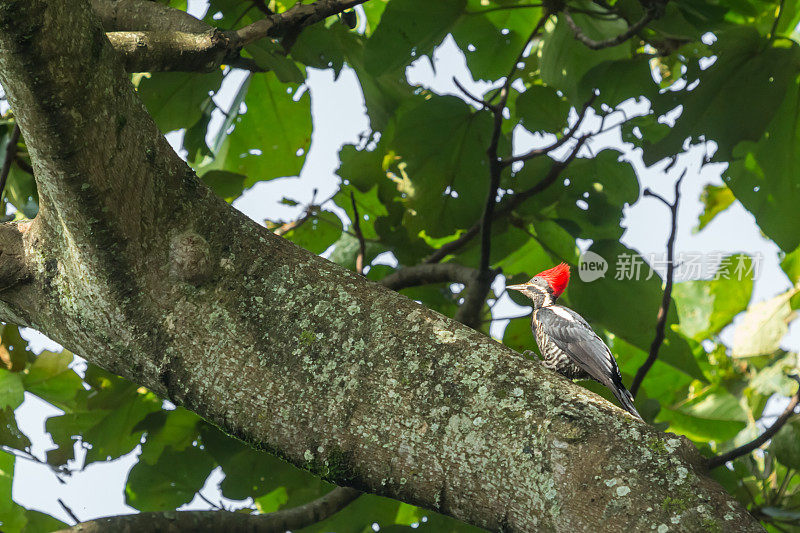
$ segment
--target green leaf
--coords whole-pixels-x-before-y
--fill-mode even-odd
[[[27,519],[25,515],[25,510],[13,501],[12,496],[12,487],[14,474],[15,456],[0,450],[0,523],[3,533],[18,533],[26,530]]]
[[[188,447],[198,438],[198,424],[201,419],[195,414],[179,406],[174,410],[166,412],[162,411],[156,411],[150,416],[163,414],[163,420],[159,427],[148,430],[147,440],[143,446],[140,460],[152,465],[157,463],[164,449],[168,447],[177,452],[182,451]]]
[[[19,430],[13,409],[8,407],[0,410],[0,444],[12,448],[20,450],[24,450],[29,448],[31,444],[27,436]]]
[[[796,470],[800,470],[800,416],[795,415],[784,425],[772,439],[768,449],[778,460],[783,465]]]
[[[270,180],[278,177],[298,175],[304,163],[311,139],[310,99],[307,90],[300,95],[297,88],[281,83],[272,72],[249,77],[245,101],[248,111],[243,115],[238,115],[234,121],[236,128],[226,139],[227,148],[220,148],[218,157],[224,154],[223,169],[247,176],[245,187],[251,186],[259,181]]]
[[[342,235],[343,226],[341,221],[334,213],[325,210],[321,210],[312,215],[303,223],[294,229],[286,233],[284,237],[291,241],[315,254],[319,254],[323,252],[336,242]]]
[[[434,46],[438,45],[461,14],[466,4],[466,0],[439,0],[435,2],[424,0],[394,0],[388,4],[382,15],[379,25],[367,42],[365,50],[365,64],[368,72],[375,76],[401,68],[415,59],[430,52]]]
[[[528,130],[532,132],[542,131],[556,133],[560,132],[566,125],[569,112],[571,107],[567,101],[561,97],[551,88],[539,85],[535,85],[530,87],[516,99],[516,109],[520,119],[520,123]]]
[[[791,283],[796,285],[800,280],[800,245],[794,251],[786,255],[780,264],[781,268],[789,278]]]
[[[192,500],[196,492],[202,488],[207,477],[215,465],[213,460],[205,451],[195,447],[189,447],[179,452],[166,447],[154,465],[141,461],[134,465],[129,475],[125,492],[127,504],[143,512],[172,510]]]
[[[269,39],[262,39],[246,46],[244,50],[252,56],[258,66],[267,70],[273,71],[278,79],[283,83],[303,83],[305,80],[305,75],[298,67],[293,60],[289,59],[285,54],[282,47],[276,42]]]
[[[16,372],[23,370],[27,364],[29,354],[27,341],[22,338],[19,333],[19,328],[16,324],[6,323],[0,331],[2,342],[0,346],[0,368],[4,368]]]
[[[268,513],[277,511],[288,502],[288,495],[285,487],[279,487],[264,495],[254,499],[254,502],[257,510],[261,513]]]
[[[713,441],[720,442],[728,440],[737,435],[746,425],[748,417],[738,398],[721,386],[717,385],[705,389],[689,401],[677,408],[662,408],[657,421],[668,421],[670,425],[669,431],[685,435],[695,441]]]
[[[10,408],[12,410],[16,409],[24,400],[24,387],[22,377],[19,373],[16,373],[0,368],[0,409]]]
[[[796,207],[800,201],[800,152],[797,148],[800,137],[800,82],[795,80],[766,130],[757,142],[743,142],[733,152],[734,157],[723,177],[735,196],[755,218],[761,230],[787,253],[796,249],[800,243],[800,211]],[[754,102],[758,108],[766,95],[758,95]],[[782,77],[776,77],[774,83],[783,82]],[[737,128],[747,127],[737,121]],[[793,70],[781,66],[785,71]]]
[[[680,328],[683,333],[697,341],[701,341],[714,335],[731,322],[738,313],[746,309],[752,293],[753,283],[752,260],[749,256],[740,254],[723,258],[714,280],[685,281],[674,285],[672,294],[676,302],[680,321]],[[750,273],[738,279],[735,272],[738,267]]]
[[[243,191],[247,177],[238,173],[222,170],[210,170],[201,175],[201,179],[219,196],[230,203],[241,195]]]
[[[326,26],[322,24],[315,24],[304,29],[290,51],[293,58],[311,67],[321,69],[332,68],[337,77],[342,69],[346,57],[362,46],[358,37],[339,24]]]
[[[358,239],[348,233],[341,233],[340,237],[334,244],[335,246],[330,257],[331,261],[351,270],[355,270],[357,256],[360,252],[360,245]],[[385,250],[380,244],[372,242],[366,242],[366,255],[363,265],[369,265],[374,258]]]
[[[121,384],[114,386],[110,384],[106,390],[98,387],[88,396],[89,402],[84,401],[85,405],[77,408],[62,415],[48,418],[46,422],[46,429],[59,449],[48,451],[48,461],[55,464],[62,464],[71,457],[73,436],[81,437],[83,441],[92,445],[86,456],[86,463],[116,458],[129,452],[141,441],[143,429],[136,429],[139,424],[148,414],[161,409],[161,402],[154,394],[115,377]],[[92,378],[87,370],[87,382]]]
[[[631,98],[638,98],[642,96],[650,98],[660,89],[653,79],[649,60],[645,57],[638,57],[601,62],[584,74],[580,82],[580,94],[590,94],[592,89],[598,89],[599,96],[593,105],[597,110],[602,102],[612,108]]]
[[[486,148],[490,140],[492,120],[488,112],[477,112],[458,98],[447,96],[418,100],[400,112],[396,131],[392,146],[406,165],[400,169],[406,179],[401,190],[405,195],[405,203],[410,211],[409,222],[411,231],[415,233],[423,229],[433,238],[452,234],[457,229],[470,227],[481,215],[488,190],[489,175]]]
[[[699,217],[698,226],[693,229],[693,233],[699,232],[715,218],[720,213],[726,210],[733,203],[735,199],[732,191],[726,185],[718,186],[707,184],[704,189],[701,196],[701,201],[704,206],[704,210]]]
[[[549,27],[542,38],[540,68],[542,81],[547,85],[561,91],[573,105],[580,106],[592,95],[586,88],[595,84],[591,80],[581,82],[585,75],[595,66],[606,61],[628,58],[630,45],[626,44],[594,51],[590,49],[576,39],[562,17],[558,17],[557,22]],[[627,29],[627,24],[619,19],[601,19],[578,13],[573,13],[573,18],[589,38],[600,40],[616,36]],[[592,3],[581,1],[580,6],[591,9]]]
[[[788,302],[800,289],[794,288],[769,300],[757,303],[749,308],[735,330],[733,339],[732,356],[738,358],[750,357],[772,353],[779,348],[782,339],[788,331],[788,324],[794,315]]]
[[[334,198],[335,204],[344,210],[351,221],[354,219],[354,211],[352,205],[351,193],[355,200],[360,218],[360,229],[365,239],[375,240],[379,237],[374,227],[377,219],[387,215],[388,211],[379,198],[378,193],[378,186],[374,185],[369,191],[362,192],[350,186],[342,186]],[[352,222],[349,230],[355,231]]]
[[[20,169],[16,163],[11,166],[8,176],[5,191],[5,195],[10,203],[29,219],[33,219],[38,214],[38,190],[33,175]]]
[[[26,509],[25,513],[27,520],[25,528],[25,533],[47,533],[59,530],[68,529],[70,526],[63,522],[47,514],[30,509]]]
[[[73,354],[66,349],[59,353],[44,351],[38,356],[23,379],[26,390],[55,405],[60,407],[74,398],[77,392],[82,389],[81,385],[82,379],[69,366],[73,359]]]
[[[746,140],[755,141],[760,138],[780,106],[797,70],[798,50],[796,46],[789,48],[772,47],[752,27],[740,27],[717,33],[718,39],[712,48],[718,59],[713,65],[703,71],[694,65],[687,76],[691,83],[696,75],[700,80],[699,85],[691,90],[665,92],[662,97],[652,101],[658,114],[663,114],[679,105],[684,107],[672,130],[660,141],[650,146],[643,154],[647,165],[681,152],[686,138],[698,139],[700,135],[716,142],[719,147],[714,156],[716,160],[729,161],[737,144]]]
[[[503,344],[521,353],[527,350],[531,350],[538,351],[535,340],[532,333],[531,324],[531,320],[528,316],[511,320],[505,329],[502,340]]]
[[[468,0],[467,5],[467,13],[460,17],[450,32],[464,55],[470,72],[473,78],[493,81],[507,75],[516,57],[542,14],[541,8],[535,7],[520,9],[502,9],[481,13],[485,10],[500,7],[494,2],[489,3],[481,0]]]
[[[161,131],[165,133],[182,128],[186,128],[198,122],[202,118],[204,105],[210,97],[209,93],[218,90],[223,78],[221,69],[207,74],[179,72],[153,72],[143,78],[138,85],[137,92]]]

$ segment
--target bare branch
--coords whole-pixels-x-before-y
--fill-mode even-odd
[[[240,52],[244,46],[267,37],[294,40],[303,28],[368,0],[320,0],[311,4],[298,3],[283,13],[270,15],[238,30],[227,31],[212,27],[178,10],[165,7],[153,8],[150,2],[143,0],[126,0],[123,6],[119,8],[105,0],[95,0],[95,7],[103,19],[108,38],[122,58],[127,70],[131,72],[154,71],[174,71],[211,72],[225,63],[241,63]],[[247,68],[254,71],[253,64],[248,62]],[[159,14],[163,14],[164,22],[158,20]]]
[[[102,533],[108,532],[129,533],[144,531],[184,532],[205,531],[225,531],[231,533],[283,533],[288,530],[299,530],[326,519],[344,508],[361,495],[360,491],[351,488],[337,487],[327,494],[304,505],[271,513],[258,515],[221,511],[185,511],[151,512],[102,518],[82,523],[61,532]]]
[[[456,77],[453,77],[452,80],[458,89],[469,99],[478,104],[482,106],[482,108],[487,108],[491,106],[489,103],[482,99],[475,96],[470,92],[460,83]]]
[[[356,203],[354,194],[351,190],[351,202],[354,214],[352,223],[354,231],[359,243],[359,252],[356,258],[355,266],[357,274],[364,275],[364,263],[366,256],[366,244],[360,225],[360,217]]]
[[[783,413],[776,419],[774,423],[755,439],[748,443],[738,447],[723,454],[710,458],[707,462],[707,468],[712,469],[718,467],[738,457],[748,454],[768,441],[780,430],[794,413],[795,409],[800,401],[800,386],[798,390],[791,399]],[[790,378],[796,381],[800,384],[800,377],[791,374]]]
[[[118,31],[165,32],[202,33],[214,30],[213,26],[209,25],[186,12],[160,3],[147,0],[91,0],[92,9],[99,18],[105,31],[110,32]]]
[[[11,166],[15,160],[17,153],[17,144],[19,140],[21,132],[18,124],[15,123],[6,146],[4,159],[0,171],[0,200],[2,200],[2,196],[4,192],[8,176],[10,172]]]
[[[596,50],[616,46],[626,41],[646,26],[656,16],[656,9],[652,6],[647,8],[643,17],[624,32],[617,36],[600,41],[596,41],[588,37],[572,18],[568,8],[563,9],[563,14],[565,21],[576,38],[586,46],[591,49]]]
[[[236,31],[242,46],[246,45],[266,37],[276,37],[308,26],[363,3],[368,0],[319,0],[311,4],[298,3],[286,11],[278,15],[273,15],[255,22]]]
[[[380,280],[381,284],[388,288],[398,291],[405,288],[428,284],[447,282],[453,282],[468,285],[477,278],[478,270],[455,263],[433,263],[404,267],[398,270]]]
[[[77,523],[80,523],[81,521],[76,515],[72,509],[68,506],[66,504],[61,498],[58,498],[57,501],[60,506],[71,519]]]
[[[635,397],[645,377],[657,359],[660,348],[664,340],[667,318],[671,301],[671,295],[674,279],[674,248],[677,226],[677,214],[680,198],[680,185],[686,174],[685,169],[675,183],[675,198],[673,203],[669,203],[662,197],[648,189],[645,190],[644,195],[658,198],[669,207],[671,214],[671,228],[667,243],[667,270],[665,276],[665,286],[660,307],[657,314],[656,333],[650,347],[648,357],[638,370],[631,385],[630,392]]]

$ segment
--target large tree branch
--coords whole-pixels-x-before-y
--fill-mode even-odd
[[[175,533],[209,531],[224,531],[228,533],[283,533],[287,531],[301,529],[326,519],[341,510],[361,495],[361,492],[350,488],[338,487],[327,494],[304,505],[271,513],[258,515],[221,511],[210,511],[150,512],[102,518],[82,523],[59,533],[77,532],[86,533],[134,533],[144,531],[166,533]]]
[[[0,318],[28,323],[87,359],[195,412],[227,432],[339,484],[415,503],[493,530],[516,531],[557,530],[633,531],[676,522],[691,531],[714,522],[720,530],[758,531],[758,523],[717,484],[706,476],[703,460],[688,440],[662,434],[636,421],[611,404],[478,333],[299,248],[250,221],[212,193],[170,148],[139,101],[87,2],[77,0],[0,0],[0,78],[29,149],[40,196],[41,211],[17,244],[26,280],[1,293]],[[667,498],[687,501],[678,514]]]
[[[130,72],[153,71],[179,71],[206,72],[215,70],[225,63],[238,63],[243,59],[239,57],[242,47],[264,38],[286,38],[293,40],[302,29],[366,1],[362,0],[319,0],[311,4],[298,3],[288,10],[279,14],[271,14],[238,30],[222,30],[209,25],[182,11],[147,0],[93,0],[93,9],[98,15],[110,41],[122,58],[126,69]]]

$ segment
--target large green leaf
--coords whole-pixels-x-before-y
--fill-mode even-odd
[[[559,133],[566,124],[570,108],[570,105],[551,88],[539,85],[535,85],[530,87],[516,99],[516,110],[521,120],[521,124],[527,129],[532,132],[542,131],[555,133]]]
[[[305,222],[287,233],[283,236],[296,244],[316,254],[320,254],[337,241],[342,235],[342,222],[335,214],[329,211],[322,210],[308,217]]]
[[[234,119],[235,129],[228,137],[218,156],[224,155],[223,169],[247,176],[244,186],[248,187],[259,181],[268,180],[278,177],[298,175],[304,163],[311,139],[310,99],[307,91],[300,94],[295,86],[282,84],[272,72],[249,77],[245,101],[247,112]]]
[[[625,44],[596,51],[591,50],[576,39],[563,18],[559,16],[556,23],[548,26],[542,40],[540,67],[541,79],[548,85],[561,91],[574,106],[582,105],[592,94],[586,89],[592,85],[591,80],[582,85],[581,81],[586,73],[602,62],[626,58],[630,55],[630,45]],[[615,36],[625,31],[627,24],[620,19],[597,18],[578,13],[573,13],[573,18],[589,38],[600,40]],[[593,4],[589,2],[579,2],[580,6],[591,9]]]
[[[702,136],[717,143],[718,148],[714,157],[718,160],[730,160],[735,146],[744,140],[757,141],[778,110],[784,95],[797,73],[798,47],[771,47],[753,28],[741,27],[718,33],[718,41],[712,46],[718,60],[710,67],[702,72],[695,64],[688,75],[690,82],[699,77],[699,85],[688,90],[674,92],[668,91],[653,102],[658,113],[663,114],[680,105],[682,111],[673,128],[664,138],[648,147],[643,154],[647,165],[681,152],[686,138],[697,139]]]
[[[155,411],[146,417],[134,430],[141,429],[143,425],[147,431],[147,440],[143,446],[140,460],[152,465],[157,463],[164,449],[168,447],[177,452],[182,451],[188,447],[198,438],[198,424],[201,420],[199,416],[181,407],[171,411]]]
[[[69,365],[73,359],[73,354],[65,349],[64,351],[57,353],[46,351],[41,352],[29,369],[23,380],[26,390],[57,406],[62,406],[74,398],[76,394],[81,388],[81,379]]]
[[[154,72],[142,78],[137,88],[137,92],[161,131],[164,133],[193,125],[202,117],[204,104],[210,98],[209,93],[218,90],[223,77],[221,70],[205,74],[178,72]]]
[[[365,64],[368,71],[376,77],[386,72],[398,69],[422,55],[430,53],[431,49],[441,41],[463,10],[467,0],[439,0],[432,2],[425,0],[392,0],[383,13],[378,27],[367,42],[365,53]]]
[[[503,1],[468,0],[466,12],[458,20],[451,33],[464,54],[470,72],[475,79],[496,80],[507,75],[517,55],[521,52],[528,37],[542,14],[542,9],[534,5],[521,9],[501,9],[508,3]]]
[[[788,331],[788,323],[793,316],[789,301],[800,289],[794,288],[773,298],[756,304],[750,307],[734,331],[732,357],[751,357],[761,355],[770,354],[779,348],[781,341]]]
[[[763,136],[756,142],[744,142],[734,150],[734,157],[725,174],[726,181],[735,196],[755,218],[761,230],[785,251],[790,252],[800,245],[800,211],[796,207],[800,201],[800,123],[800,82],[794,78],[789,91]],[[779,67],[787,71],[797,70],[797,59],[794,55],[790,58],[784,58],[788,64]],[[765,96],[756,96],[753,101],[758,105]],[[782,77],[776,77],[774,84],[784,81]],[[737,128],[747,127],[737,122]]]
[[[24,387],[22,377],[19,373],[11,372],[0,367],[0,409],[10,408],[15,409],[21,404],[24,399]]]
[[[16,533],[25,531],[27,520],[25,516],[25,510],[14,502],[12,498],[12,487],[14,475],[15,457],[10,454],[0,450],[0,526],[4,533]]]
[[[788,421],[772,439],[768,450],[784,465],[795,470],[800,470],[800,416],[796,415]]]
[[[179,452],[166,447],[154,465],[144,461],[138,462],[131,470],[125,492],[127,504],[143,512],[172,510],[192,500],[196,492],[201,489],[210,472],[215,466],[212,458],[203,450],[193,445]]]
[[[715,218],[720,213],[724,211],[731,206],[735,199],[731,190],[726,185],[718,186],[709,184],[704,187],[701,197],[701,201],[704,205],[704,209],[699,218],[697,227],[693,228],[693,233],[699,232]]]
[[[392,145],[405,164],[400,170],[408,177],[402,189],[408,209],[411,227],[418,231],[424,229],[430,236],[439,237],[451,234],[458,228],[468,228],[480,217],[488,190],[488,163],[486,151],[491,135],[491,116],[485,112],[476,112],[461,100],[454,97],[433,97],[416,101],[400,113]]]
[[[746,309],[752,293],[753,283],[752,258],[745,255],[732,255],[724,258],[714,280],[687,281],[675,284],[673,288],[673,296],[676,302],[680,321],[681,332],[696,340],[700,341],[717,333],[725,326],[740,312]],[[735,272],[737,268],[742,268],[745,275],[738,278]]]

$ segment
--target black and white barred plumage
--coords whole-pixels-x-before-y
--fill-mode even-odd
[[[623,384],[616,361],[610,350],[585,320],[575,311],[555,303],[567,284],[569,275],[568,267],[564,265],[543,272],[524,284],[507,287],[521,292],[530,298],[533,303],[532,324],[533,332],[543,358],[542,365],[559,373],[570,379],[593,379],[608,387],[624,408],[633,415],[641,419],[633,403],[633,397]]]

